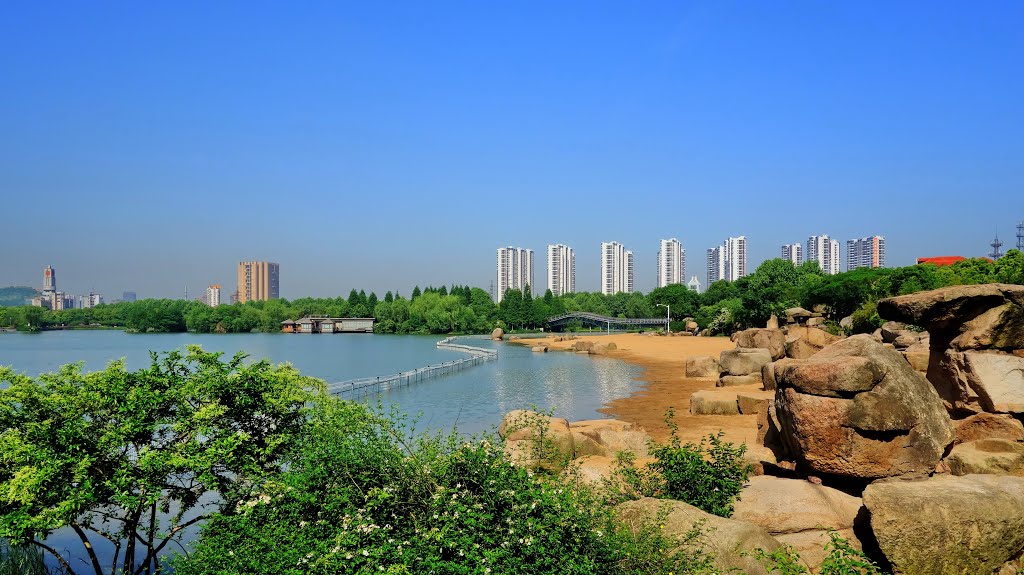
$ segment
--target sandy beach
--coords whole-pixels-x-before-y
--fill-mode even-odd
[[[595,336],[578,336],[577,340],[554,341],[556,336],[517,342],[527,345],[547,344],[552,353],[568,349],[575,341],[614,342],[617,348],[606,355],[643,367],[641,379],[645,384],[642,389],[628,397],[617,399],[609,403],[600,411],[611,417],[641,425],[656,441],[664,441],[670,432],[663,418],[667,410],[673,407],[680,436],[684,441],[699,441],[702,437],[724,431],[726,440],[731,442],[753,444],[756,438],[756,416],[690,416],[690,394],[696,391],[715,388],[716,380],[684,378],[686,357],[703,355],[717,357],[723,350],[735,348],[735,343],[724,337],[670,337],[631,333]]]

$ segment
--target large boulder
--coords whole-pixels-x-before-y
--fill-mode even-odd
[[[772,361],[771,353],[768,349],[758,348],[749,349],[745,348],[738,348],[736,349],[723,351],[720,355],[720,363],[724,373],[737,376],[755,374],[760,374],[762,367]]]
[[[1024,286],[1004,284],[956,286],[882,300],[877,306],[880,317],[911,323],[926,328],[929,333],[929,350],[928,379],[936,388],[950,410],[958,413],[987,412],[1024,413],[1024,359],[1014,355],[1024,341]]]
[[[943,371],[945,385],[940,388],[957,407],[969,409],[976,406],[987,412],[1020,414],[1024,413],[1024,358],[996,351],[959,351],[947,350],[940,360],[940,367]]]
[[[840,336],[834,335],[816,327],[791,326],[786,329],[786,338],[785,342],[786,356],[793,359],[807,359],[828,345],[844,339]]]
[[[945,460],[952,475],[986,474],[1024,476],[1024,444],[1004,439],[981,439],[955,445]]]
[[[813,316],[813,313],[801,307],[795,307],[784,310],[787,323],[802,323]]]
[[[728,387],[721,390],[700,390],[693,393],[690,398],[690,411],[691,415],[740,415],[736,391],[727,391]]]
[[[892,565],[895,575],[992,574],[1024,550],[1024,478],[992,475],[971,475],[963,476],[940,475],[919,481],[880,481],[869,485],[863,493],[864,504],[870,512],[871,527],[881,550]]]
[[[639,500],[622,503],[615,507],[615,512],[620,521],[636,531],[643,525],[659,526],[664,534],[670,538],[681,540],[696,527],[703,532],[702,542],[707,546],[707,551],[714,556],[714,564],[721,570],[739,569],[748,575],[768,575],[767,571],[750,553],[758,548],[770,552],[782,547],[764,528],[748,522],[724,518],[709,514],[689,504],[679,501],[644,498]]]
[[[712,379],[718,378],[721,372],[721,367],[717,359],[709,356],[692,356],[686,358],[685,367],[685,377],[690,378]]]
[[[753,328],[737,332],[732,336],[732,340],[736,342],[738,348],[749,348],[747,349],[760,348],[767,349],[771,355],[772,361],[784,358],[786,353],[785,346],[786,335],[779,329]]]
[[[861,499],[838,490],[806,481],[768,476],[751,477],[736,503],[732,519],[749,522],[764,528],[781,543],[791,545],[815,572],[825,557],[824,548],[829,541],[828,530],[836,531],[856,548],[862,548],[854,529],[854,525],[862,508]]]
[[[750,386],[762,384],[762,376],[759,372],[754,374],[744,375],[723,375],[716,384],[717,387]]]
[[[513,464],[530,468],[540,467],[556,469],[574,456],[575,450],[573,437],[567,419],[556,418],[528,410],[513,410],[504,416],[498,430],[499,434],[505,441],[505,452]]]
[[[1024,424],[1010,415],[1002,414],[979,413],[958,421],[954,421],[956,438],[956,442],[967,442],[982,439],[1004,439],[1012,441],[1024,442]]]
[[[504,337],[504,330],[501,328],[495,328],[491,334],[491,340],[502,340]]]
[[[915,473],[926,473],[933,470],[954,437],[951,421],[934,389],[895,350],[887,349],[867,335],[859,335],[840,341],[825,348],[810,359],[788,361],[782,370],[776,369],[776,388],[775,408],[782,427],[782,438],[789,450],[814,472],[865,479],[870,479]]]
[[[612,419],[599,419],[574,422],[570,423],[569,428],[572,435],[576,457],[590,455],[614,457],[621,452],[629,452],[638,457],[644,457],[648,456],[649,444],[651,439],[649,435],[631,423]]]
[[[1017,349],[1024,340],[1024,286],[1004,284],[954,286],[881,300],[878,304],[878,312],[881,317],[905,322],[924,327],[930,333],[933,343],[937,342],[941,348],[953,347],[960,350],[973,349]]]

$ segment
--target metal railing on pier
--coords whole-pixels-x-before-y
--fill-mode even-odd
[[[469,357],[419,368],[410,371],[384,376],[362,378],[328,384],[328,390],[331,394],[349,396],[375,394],[392,389],[410,385],[424,380],[449,374],[496,359],[498,350],[471,346],[455,343],[457,337],[449,337],[437,342],[436,347],[440,349],[445,349],[468,353]]]

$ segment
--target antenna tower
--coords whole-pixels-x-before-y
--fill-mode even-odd
[[[999,239],[997,234],[994,240],[990,245],[993,248],[991,253],[987,255],[994,260],[1001,258],[1003,254],[1001,253],[1000,249],[1003,244]]]
[[[1016,246],[1019,251],[1024,251],[1024,221],[1020,221],[1017,226],[1017,244]]]

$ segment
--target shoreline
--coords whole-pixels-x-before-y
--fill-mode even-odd
[[[605,404],[598,412],[612,418],[629,422],[643,428],[655,441],[666,442],[671,435],[665,420],[666,412],[671,407],[674,411],[674,421],[678,426],[678,435],[683,442],[698,442],[710,434],[724,432],[723,440],[750,445],[756,444],[757,426],[755,415],[690,415],[690,395],[698,390],[715,389],[717,380],[684,378],[686,357],[705,355],[717,357],[721,351],[734,348],[735,344],[726,337],[713,337],[659,336],[644,334],[629,333],[595,336],[577,335],[575,340],[554,341],[557,335],[508,341],[513,344],[529,346],[546,344],[552,352],[559,351],[571,353],[570,347],[577,341],[612,342],[618,347],[601,355],[641,367],[643,372],[636,379],[644,384],[628,396],[615,399]]]

